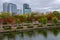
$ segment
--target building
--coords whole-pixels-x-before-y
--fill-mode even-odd
[[[17,6],[15,4],[11,3],[3,3],[3,12],[7,12],[11,13],[15,15],[17,12]]]
[[[17,12],[17,6],[15,4],[9,3],[8,8],[8,12],[16,14]]]
[[[3,12],[8,12],[8,3],[3,3]]]
[[[22,14],[22,10],[18,9],[17,10],[17,14]]]
[[[31,13],[31,7],[30,9],[29,4],[23,4],[23,14],[30,13]]]
[[[31,8],[27,9],[25,9],[25,13],[31,13]]]
[[[23,4],[23,8],[26,9],[30,8],[29,7],[29,4]]]

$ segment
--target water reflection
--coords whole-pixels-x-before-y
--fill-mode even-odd
[[[0,40],[59,40],[60,38],[60,33],[59,29],[55,29],[51,30],[36,30],[32,31],[34,30],[30,31],[20,32],[12,32],[4,33],[0,34]]]
[[[8,37],[6,35],[3,40],[8,40]]]
[[[47,37],[47,30],[39,30],[37,31],[39,35],[40,34],[41,34],[45,37]]]
[[[33,31],[25,31],[24,34],[30,37],[34,36],[35,34],[36,33],[32,30]]]
[[[59,32],[59,29],[54,29],[50,31],[53,32],[54,36],[57,36]]]

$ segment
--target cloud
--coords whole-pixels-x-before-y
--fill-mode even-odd
[[[23,8],[23,4],[26,3],[28,3],[32,9],[32,11],[40,11],[38,12],[42,11],[43,12],[55,10],[60,10],[60,0],[0,0],[0,10],[1,8],[0,12],[2,9],[2,5],[4,2],[8,2],[13,3],[17,5],[18,9],[22,9]]]
[[[56,4],[59,4],[60,2],[60,0],[57,0],[52,3]]]

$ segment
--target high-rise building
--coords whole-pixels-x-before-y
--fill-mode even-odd
[[[23,4],[23,8],[26,9],[30,8],[29,7],[29,4]]]
[[[3,3],[3,12],[8,12],[14,14],[18,13],[17,12],[17,6],[15,4],[11,3]]]
[[[17,14],[22,14],[22,10],[18,9],[17,10]]]
[[[25,13],[31,13],[31,8],[27,9],[25,9]]]
[[[15,4],[9,3],[8,8],[8,12],[15,14],[17,13],[17,6]]]
[[[30,9],[29,4],[23,4],[23,14],[27,13],[31,13],[31,7]]]
[[[3,3],[3,12],[8,12],[8,3]]]

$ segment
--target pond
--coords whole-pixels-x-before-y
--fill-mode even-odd
[[[10,32],[4,33],[0,33],[0,40],[60,40],[60,29],[54,29],[52,30],[35,30],[22,32]]]

